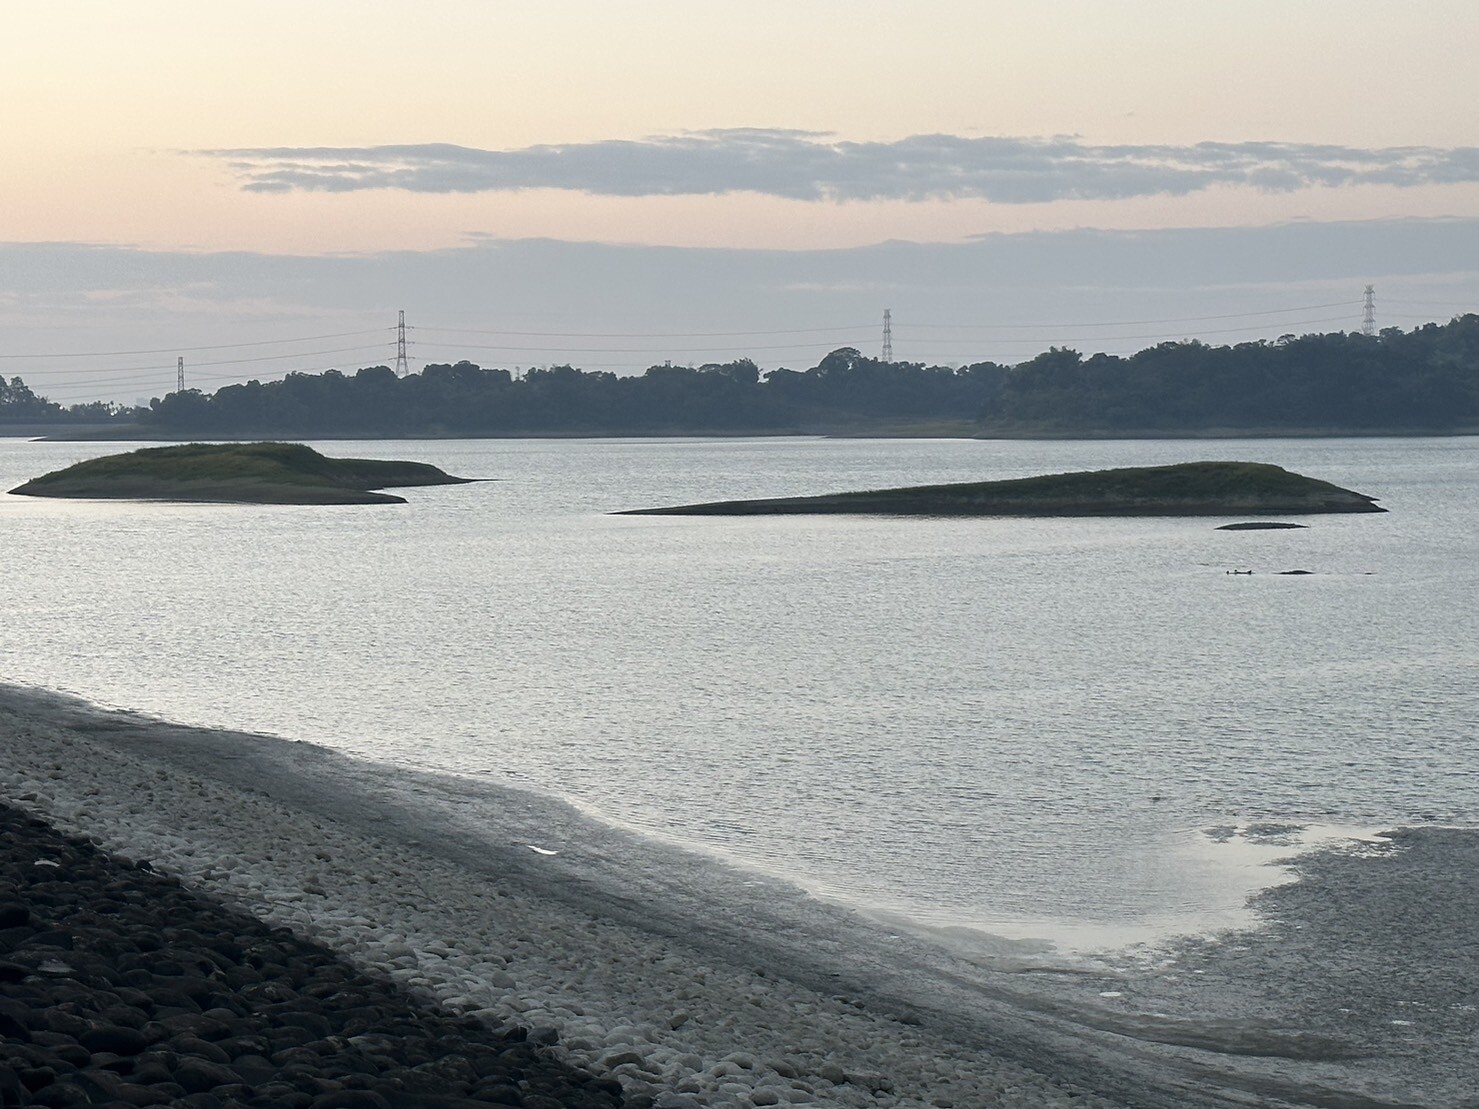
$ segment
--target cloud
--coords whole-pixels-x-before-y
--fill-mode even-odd
[[[1073,137],[968,137],[944,134],[916,135],[890,142],[852,142],[813,132],[779,129],[720,129],[649,138],[488,150],[445,144],[199,150],[190,153],[225,161],[251,192],[398,190],[425,193],[465,193],[552,189],[625,197],[756,193],[803,201],[925,200],[975,198],[1006,204],[1190,194],[1222,185],[1272,192],[1368,184],[1406,186],[1479,182],[1479,148],[1394,147],[1369,149],[1321,144],[1257,142],[1174,145],[1091,145]]]

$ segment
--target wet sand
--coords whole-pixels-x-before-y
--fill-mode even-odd
[[[450,776],[411,773],[280,739],[177,726],[37,691],[0,687],[0,797],[178,877],[199,892],[313,939],[454,1011],[495,1023],[556,1030],[561,1057],[621,1082],[629,1097],[666,1105],[1012,1106],[1464,1105],[1479,1081],[1473,1053],[1479,839],[1473,832],[1410,831],[1394,839],[1387,859],[1328,853],[1310,857],[1301,883],[1266,892],[1260,906],[1276,919],[1263,930],[1066,966],[1022,960],[981,965],[809,898],[794,888],[592,822],[556,801]]]

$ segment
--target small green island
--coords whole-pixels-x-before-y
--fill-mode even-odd
[[[784,498],[727,501],[631,510],[618,515],[709,515],[864,514],[927,516],[1205,516],[1383,512],[1374,498],[1264,463],[1203,461],[1160,466],[1078,472],[985,482],[958,483]]]
[[[384,488],[458,484],[474,480],[452,476],[427,463],[330,458],[302,444],[278,442],[224,444],[191,444],[143,449],[84,461],[29,481],[10,492],[26,496],[234,503],[323,505],[405,503],[405,498],[376,491]]]

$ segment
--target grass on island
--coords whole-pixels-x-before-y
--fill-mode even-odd
[[[916,515],[1015,516],[1054,515],[1089,516],[1294,514],[1340,512],[1382,512],[1371,497],[1264,463],[1210,461],[1068,473],[976,483],[959,483],[797,497],[717,502],[631,511],[622,514],[685,515],[734,515],[843,513]]]
[[[244,503],[333,504],[405,503],[401,497],[372,491],[386,488],[459,483],[466,482],[426,463],[330,458],[302,444],[277,442],[198,444],[151,448],[84,461],[32,480],[10,492],[24,495],[78,498],[220,501]]]

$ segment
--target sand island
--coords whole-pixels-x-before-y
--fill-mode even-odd
[[[428,463],[330,458],[302,444],[277,442],[192,444],[144,449],[88,460],[31,480],[10,492],[29,496],[308,505],[405,503],[404,498],[376,491],[387,488],[466,483],[472,480],[453,476]]]
[[[958,483],[796,497],[727,501],[626,511],[620,515],[879,514],[925,516],[1195,516],[1383,512],[1372,497],[1263,463],[1202,461],[1161,466],[1089,471],[985,482]]]

